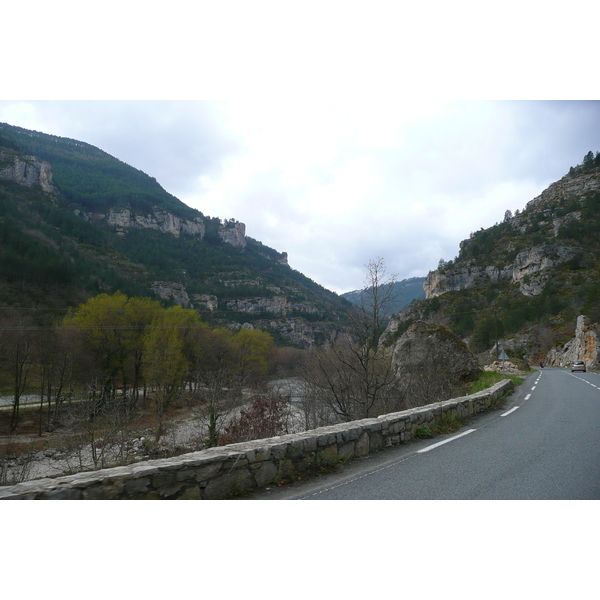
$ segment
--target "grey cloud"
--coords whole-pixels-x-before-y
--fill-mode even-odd
[[[166,190],[208,215],[245,221],[248,235],[289,255],[290,265],[331,290],[346,291],[362,286],[365,263],[379,256],[402,278],[426,274],[442,258],[449,260],[457,254],[460,241],[476,230],[502,220],[505,210],[520,208],[582,160],[586,151],[600,151],[600,102],[525,101],[497,102],[452,102],[429,115],[386,120],[365,106],[337,117],[330,104],[324,111],[312,110],[315,122],[303,122],[307,127],[286,127],[287,120],[296,118],[294,111],[279,111],[276,123],[267,123],[272,111],[266,110],[241,133],[229,124],[249,117],[245,110],[232,120],[220,102],[33,102],[26,105],[0,101],[0,121],[6,115],[20,115],[18,125],[86,141],[155,177]],[[364,166],[367,179],[356,177]],[[266,126],[267,138],[261,137],[262,126]]]

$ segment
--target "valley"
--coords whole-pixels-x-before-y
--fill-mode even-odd
[[[504,220],[463,240],[454,260],[442,260],[426,277],[397,281],[382,258],[368,263],[364,289],[337,295],[292,268],[286,252],[270,248],[249,236],[244,223],[208,216],[173,197],[151,177],[88,144],[0,123],[0,391],[6,405],[0,411],[0,485],[33,476],[51,475],[180,454],[244,440],[258,439],[397,412],[460,396],[484,379],[484,370],[504,352],[518,374],[540,363],[566,369],[573,360],[584,360],[589,370],[599,369],[600,275],[600,154],[592,154],[515,214],[507,210]],[[299,403],[272,382],[297,381]]]

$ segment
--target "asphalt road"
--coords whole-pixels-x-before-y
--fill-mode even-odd
[[[337,472],[311,481],[268,490],[252,495],[249,499],[360,500],[373,499],[406,500],[537,499],[600,499],[600,375],[595,373],[572,373],[566,370],[545,368],[531,374],[509,399],[503,408],[477,417],[456,433],[429,440],[419,440],[397,448],[392,448],[350,463]]]

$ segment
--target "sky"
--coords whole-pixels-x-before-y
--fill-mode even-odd
[[[535,2],[508,0],[501,12],[467,1],[398,8],[398,3],[304,2],[298,5],[271,1],[198,3],[192,15],[187,4],[174,0],[166,11],[150,8],[141,13],[134,2],[107,0],[101,12],[62,0],[52,5],[42,5],[28,15],[26,43],[18,26],[4,28],[5,46],[19,49],[11,61],[4,61],[0,86],[0,121],[42,132],[85,141],[156,178],[167,191],[206,215],[245,222],[247,235],[281,252],[287,252],[290,266],[338,294],[363,287],[368,262],[382,257],[388,272],[400,279],[424,275],[458,254],[460,242],[472,232],[503,220],[506,210],[520,210],[591,151],[600,151],[600,109],[598,88],[586,57],[595,55],[593,19],[580,18],[586,3],[575,0],[567,11],[547,7],[541,14]],[[4,22],[20,22],[21,10],[9,5]]]
[[[582,160],[587,151],[600,151],[600,101],[456,101],[366,100],[328,101],[241,100],[203,101],[0,101],[0,121],[43,132],[88,142],[156,178],[166,190],[206,215],[245,222],[247,235],[288,255],[290,265],[326,288],[341,293],[362,287],[368,261],[383,257],[388,272],[401,279],[426,275],[443,258],[450,261],[459,251],[459,242],[477,230],[502,221],[506,210],[519,210]]]

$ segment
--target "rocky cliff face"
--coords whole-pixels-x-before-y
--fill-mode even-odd
[[[458,291],[476,286],[497,283],[502,280],[518,284],[520,293],[529,297],[540,295],[549,276],[549,269],[572,258],[576,254],[576,250],[568,246],[553,247],[544,245],[534,247],[518,254],[513,262],[501,267],[494,266],[478,267],[467,267],[455,269],[448,272],[440,271],[433,271],[429,273],[424,283],[424,288],[427,299],[439,296],[449,291]]]
[[[334,327],[328,327],[322,324],[308,322],[300,316],[290,316],[294,314],[315,314],[319,312],[317,308],[308,302],[296,303],[289,301],[285,296],[263,297],[236,299],[226,299],[220,303],[216,295],[196,294],[190,298],[184,285],[173,282],[155,281],[152,285],[152,289],[161,299],[172,302],[184,308],[192,308],[203,312],[212,313],[221,310],[243,313],[257,317],[263,312],[265,316],[272,315],[271,319],[260,319],[251,324],[238,325],[229,323],[227,327],[252,329],[257,328],[269,332],[289,344],[306,349],[310,349],[325,342],[329,342],[335,339],[338,333]]]
[[[225,300],[226,307],[237,312],[248,313],[254,313],[267,312],[280,315],[286,315],[296,311],[311,314],[319,312],[315,307],[308,303],[293,303],[283,296],[276,296],[271,298],[265,297]]]
[[[546,356],[545,362],[548,366],[559,367],[568,367],[572,361],[584,361],[588,369],[598,369],[600,366],[600,333],[598,324],[592,323],[586,316],[582,315],[577,318],[575,336],[563,346],[558,346],[552,349]]]
[[[109,225],[115,227],[119,235],[125,235],[128,229],[151,229],[176,236],[186,235],[203,239],[206,231],[205,223],[202,217],[198,217],[192,220],[180,218],[170,213],[155,207],[151,214],[136,214],[128,208],[110,209],[108,213],[82,213],[78,210],[74,212],[86,220],[97,223],[104,221]],[[240,222],[227,222],[219,227],[218,234],[223,242],[237,248],[246,248],[245,224]]]
[[[583,196],[600,190],[600,180],[595,172],[584,173],[574,177],[567,175],[551,185],[538,196],[527,203],[525,211],[530,210],[550,210],[546,217],[551,218],[553,209],[557,204],[562,203],[566,200]],[[524,219],[516,215],[515,221],[523,224]]]
[[[97,213],[85,213],[75,212],[87,220],[94,222],[104,221],[109,225],[115,227],[119,235],[124,235],[128,229],[151,229],[171,234],[177,237],[183,234],[193,236],[202,239],[205,233],[205,227],[203,219],[199,217],[193,220],[182,219],[164,211],[155,208],[150,215],[139,215],[126,208],[112,209],[107,214]]]
[[[233,223],[229,223],[220,227],[219,232],[219,237],[226,243],[238,248],[242,248],[246,246],[245,227],[245,223],[235,222]]]
[[[453,268],[443,268],[429,272],[424,285],[427,300],[451,291],[462,290],[483,284],[497,283],[503,281],[516,284],[523,295],[533,297],[541,293],[553,267],[570,260],[578,253],[578,249],[569,244],[560,242],[559,234],[561,227],[582,219],[581,206],[584,198],[600,191],[600,177],[598,172],[593,171],[564,177],[551,185],[538,196],[529,202],[522,212],[507,217],[502,225],[505,229],[505,236],[493,239],[492,246],[497,245],[489,254],[494,256],[485,267],[473,258],[465,258],[471,245],[476,245],[478,235],[483,236],[490,233],[493,228],[482,230],[461,242],[459,255]]]
[[[27,187],[40,186],[45,193],[55,195],[59,192],[53,182],[52,168],[49,162],[39,160],[34,156],[24,156],[20,157],[6,152],[0,152],[0,179],[8,180]]]
[[[185,308],[193,308],[191,301],[185,288],[182,284],[177,283],[156,281],[152,284],[151,289],[162,299],[168,301],[172,300],[175,304]]]
[[[311,323],[301,318],[291,317],[286,317],[273,320],[262,320],[254,323],[255,327],[270,333],[287,344],[308,350],[313,349],[319,346],[330,344],[343,335],[339,328],[322,323]]]

